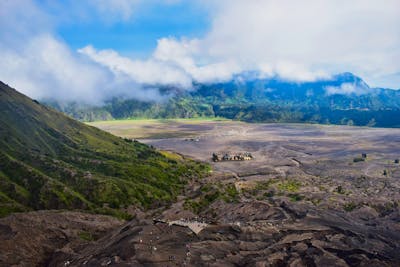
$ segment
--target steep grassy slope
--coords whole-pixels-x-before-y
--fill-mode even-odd
[[[123,216],[122,209],[132,204],[146,208],[152,205],[168,202],[175,198],[188,178],[204,174],[207,170],[207,166],[188,160],[163,155],[143,144],[122,139],[92,127],[83,124],[38,103],[19,93],[0,81],[0,216],[4,216],[12,212],[36,209],[83,209]]]

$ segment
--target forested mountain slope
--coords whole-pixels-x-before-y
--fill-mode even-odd
[[[125,217],[124,208],[133,205],[144,208],[173,200],[189,177],[200,176],[208,167],[166,152],[162,154],[144,144],[125,140],[74,120],[19,93],[0,81],[0,215],[4,216],[14,211],[21,211],[41,209],[82,209]]]
[[[180,91],[175,88],[161,88],[163,93],[176,95],[165,102],[144,102],[124,97],[115,98],[105,101],[104,105],[92,106],[75,103],[62,103],[48,100],[47,104],[76,118],[83,121],[135,118],[181,118],[204,117],[220,117],[251,122],[301,122],[343,124],[366,126],[400,127],[400,92],[393,89],[371,88],[360,78],[350,73],[342,73],[329,79],[310,82],[292,82],[277,78],[261,78],[255,74],[249,73],[238,75],[228,82],[207,84],[194,84],[195,90],[187,91]]]

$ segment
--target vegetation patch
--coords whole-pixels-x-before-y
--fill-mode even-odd
[[[340,194],[345,194],[345,191],[341,185],[339,185],[338,187],[337,185],[336,192]]]
[[[278,189],[285,192],[296,192],[300,189],[301,185],[301,183],[297,181],[293,180],[287,180],[289,181],[284,181],[278,184]]]
[[[348,212],[350,212],[356,209],[357,207],[358,209],[358,204],[357,204],[354,202],[349,202],[343,205],[343,209]]]
[[[78,233],[79,238],[86,241],[94,241],[94,238],[90,232],[84,231],[82,231]]]
[[[233,184],[223,185],[219,183],[215,185],[209,184],[204,185],[200,189],[201,195],[195,199],[187,199],[184,203],[184,208],[192,211],[197,214],[207,209],[214,201],[218,200],[222,200],[228,203],[237,202],[239,199],[239,194],[236,188]]]
[[[300,201],[304,199],[304,196],[296,193],[294,194],[290,194],[287,196],[291,199],[290,200],[295,202]]]
[[[257,183],[255,187],[256,190],[266,190],[270,189],[271,185],[276,183],[279,181],[276,179],[270,179],[270,180],[258,182]]]
[[[362,157],[355,157],[353,160],[354,163],[361,162],[367,161],[366,160],[366,159]]]
[[[270,180],[256,182],[255,185],[247,187],[242,189],[243,194],[248,197],[253,196],[257,197],[260,201],[261,200],[269,195],[271,198],[274,194],[274,188],[271,186],[279,181],[278,179],[268,179]]]
[[[164,151],[164,150],[159,152],[165,157],[171,160],[177,161],[182,160],[183,160],[183,157],[180,155],[176,153],[168,152],[170,151]]]

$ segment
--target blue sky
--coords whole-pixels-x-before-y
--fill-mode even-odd
[[[277,77],[292,81],[316,81],[322,79],[330,79],[333,75],[344,72],[351,72],[363,78],[371,87],[400,88],[400,2],[396,0],[312,0],[302,1],[280,0],[103,0],[0,0],[0,79],[33,98],[49,98],[98,103],[111,96],[124,95],[144,100],[161,98],[157,88],[165,85],[178,87],[183,90],[192,90],[193,82],[211,83],[230,80],[234,75],[246,71],[255,71],[264,77]]]
[[[183,37],[190,38],[200,37],[204,36],[210,26],[208,14],[206,10],[199,5],[194,5],[189,1],[183,1],[172,4],[145,4],[137,7],[131,19],[119,21],[106,21],[101,15],[93,16],[82,21],[70,21],[57,28],[57,33],[74,49],[78,49],[87,45],[91,44],[99,49],[106,49],[111,48],[123,54],[141,57],[146,57],[154,50],[157,45],[157,40],[164,37],[169,37],[173,36],[179,38]],[[44,6],[50,12],[52,12],[51,8]]]

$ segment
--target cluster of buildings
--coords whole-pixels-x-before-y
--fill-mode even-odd
[[[252,160],[253,158],[252,154],[250,152],[238,153],[232,153],[226,152],[228,153],[213,153],[212,155],[212,159],[214,162],[223,161],[239,161]]]

